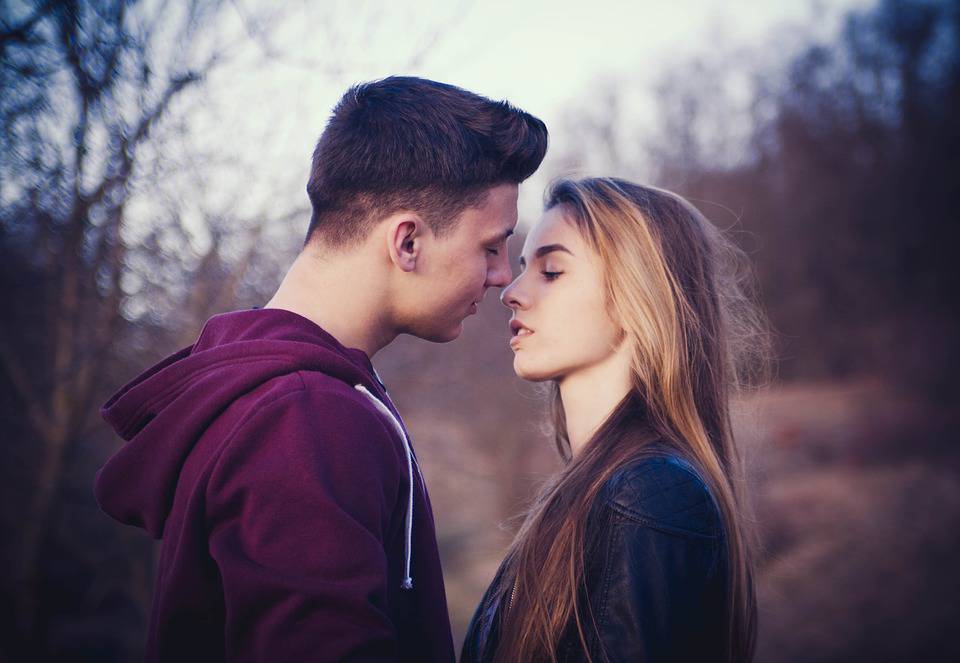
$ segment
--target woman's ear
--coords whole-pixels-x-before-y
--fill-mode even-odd
[[[414,270],[421,252],[426,225],[417,214],[410,212],[403,212],[392,215],[386,220],[386,237],[388,253],[391,260],[401,271],[410,272]]]
[[[632,343],[629,342],[630,340],[627,332],[625,328],[619,325],[614,341],[614,348],[616,351],[628,354],[632,353]]]

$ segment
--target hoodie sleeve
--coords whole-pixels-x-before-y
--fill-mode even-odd
[[[402,483],[406,481],[396,442],[376,413],[365,405],[337,392],[314,393],[304,389],[279,396],[244,422],[226,446],[213,471],[207,489],[210,550],[222,576],[226,617],[225,638],[228,661],[291,661],[298,660],[379,661],[397,657],[397,635],[387,612],[387,562],[385,542]]]

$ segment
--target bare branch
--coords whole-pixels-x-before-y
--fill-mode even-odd
[[[121,141],[118,151],[118,155],[121,161],[121,166],[116,174],[105,178],[97,188],[86,197],[86,202],[90,205],[100,202],[112,187],[119,185],[128,181],[133,169],[135,148],[147,137],[151,129],[159,120],[167,110],[171,101],[176,95],[189,86],[203,79],[203,74],[188,72],[178,77],[172,79],[157,104],[146,114],[139,121],[136,128],[131,136],[125,136]],[[215,63],[211,61],[207,66],[207,71]]]
[[[18,358],[17,354],[4,337],[0,335],[0,362],[10,378],[12,384],[26,409],[31,425],[44,440],[49,440],[52,436],[52,430],[49,424],[50,419],[39,405],[40,401],[34,391]]]
[[[411,69],[419,68],[430,51],[434,51],[442,38],[451,32],[453,27],[462,21],[464,16],[466,15],[473,0],[460,0],[456,9],[452,15],[444,22],[433,29],[422,47],[411,56],[407,64],[406,68]]]
[[[3,27],[0,31],[0,55],[1,57],[7,45],[11,43],[18,43],[27,45],[37,43],[32,33],[33,29],[47,14],[55,2],[49,0],[40,4],[36,9],[32,15],[19,24],[11,27],[7,26],[5,21],[0,18],[0,23]]]

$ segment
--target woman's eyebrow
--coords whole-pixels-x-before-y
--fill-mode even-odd
[[[561,244],[549,244],[551,245],[540,246],[535,252],[535,257],[538,258],[553,252],[560,251],[573,255],[571,251]]]
[[[540,258],[550,253],[557,252],[565,252],[573,256],[574,254],[567,248],[561,244],[550,244],[539,247],[534,253],[534,258]],[[526,265],[525,259],[521,256],[519,260],[521,267]]]

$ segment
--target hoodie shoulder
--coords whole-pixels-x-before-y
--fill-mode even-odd
[[[283,573],[303,570],[308,575],[319,572],[327,562],[342,572],[361,560],[364,569],[373,568],[388,541],[400,530],[407,468],[399,456],[400,449],[386,422],[365,402],[337,385],[310,388],[308,375],[296,388],[292,379],[271,397],[260,400],[218,449],[196,487],[197,503],[203,505],[202,521],[210,534],[211,551],[224,573],[235,573],[252,562],[259,568],[283,569]]]
[[[378,384],[371,364],[362,352],[344,347],[317,325],[289,311],[239,311],[211,317],[196,343],[164,359],[119,390],[102,408],[104,418],[126,443],[98,471],[94,491],[101,508],[120,522],[144,527],[153,536],[160,537],[177,494],[198,482],[214,457],[227,449],[252,451],[259,444],[267,450],[267,468],[286,458],[307,457],[319,448],[356,448],[354,456],[364,450],[377,451],[384,471],[390,471],[405,447],[374,407],[352,387],[361,383],[376,391]],[[258,430],[239,444],[241,435]]]
[[[243,487],[259,491],[270,486],[283,486],[283,492],[310,492],[309,484],[324,484],[345,495],[366,491],[383,494],[385,503],[392,503],[406,473],[402,444],[383,417],[363,395],[337,379],[306,373],[292,374],[278,379],[275,387],[245,408],[245,412],[216,454],[207,489],[208,497]]]
[[[404,441],[399,439],[387,420],[366,397],[348,383],[319,371],[300,370],[274,379],[256,394],[254,402],[238,403],[244,412],[243,419],[237,427],[236,437],[244,437],[249,427],[285,428],[288,435],[299,439],[308,445],[329,443],[336,439],[362,438],[358,443],[368,440],[387,445],[391,451],[390,455],[400,459],[399,452]]]

